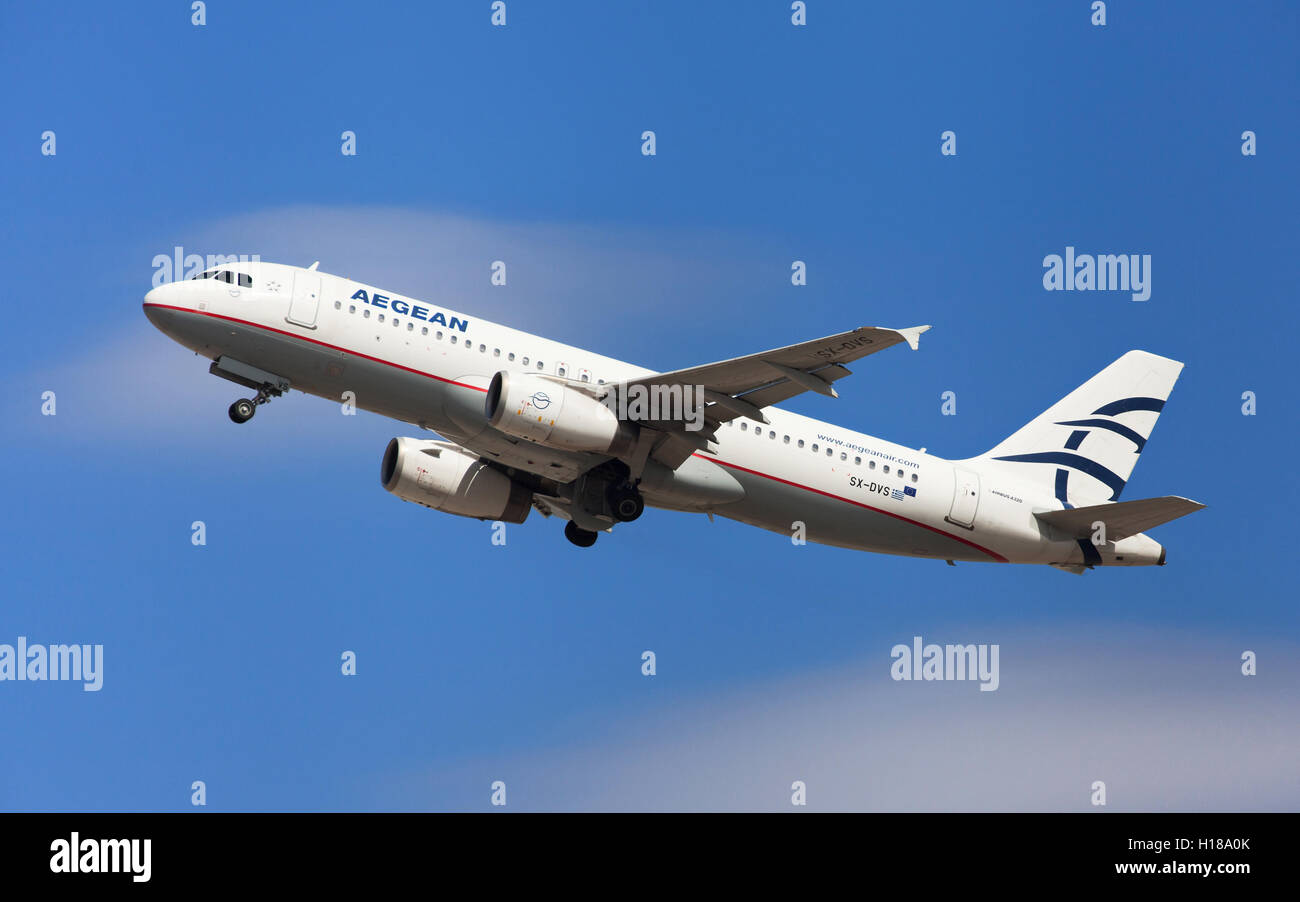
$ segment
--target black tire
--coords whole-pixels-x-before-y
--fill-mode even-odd
[[[252,418],[256,410],[256,406],[252,401],[245,399],[239,399],[230,405],[228,412],[230,419],[237,424],[241,424],[246,422]]]
[[[626,486],[612,490],[609,497],[610,508],[614,518],[620,522],[632,522],[639,518],[644,510],[644,500],[640,493],[635,488]]]
[[[573,522],[569,521],[566,525],[564,531],[565,537],[572,543],[577,546],[582,548],[591,547],[596,542],[598,535],[596,532],[586,530],[579,527]]]

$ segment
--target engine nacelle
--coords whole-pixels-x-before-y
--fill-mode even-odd
[[[630,454],[636,443],[637,429],[630,424],[619,420],[614,411],[591,396],[554,381],[531,374],[500,371],[493,377],[486,396],[485,413],[491,425],[510,435],[549,447],[575,451],[583,451],[621,456]]]
[[[411,438],[393,438],[388,445],[381,464],[381,481],[386,490],[402,499],[444,512],[487,520],[523,523],[531,508],[532,492],[493,467],[449,443]]]

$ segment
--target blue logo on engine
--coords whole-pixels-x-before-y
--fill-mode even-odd
[[[533,407],[540,410],[543,410],[550,406],[551,400],[548,394],[541,391],[533,393],[530,398]]]

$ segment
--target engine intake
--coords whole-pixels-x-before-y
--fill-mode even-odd
[[[613,410],[585,393],[538,375],[500,371],[492,378],[485,401],[485,413],[492,426],[510,435],[553,448],[623,456],[631,453],[636,444],[637,428],[620,420]]]
[[[404,500],[447,513],[487,520],[523,523],[531,508],[532,492],[493,467],[449,443],[404,437],[391,439],[381,462],[381,482],[386,490]]]

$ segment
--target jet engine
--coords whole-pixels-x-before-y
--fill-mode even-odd
[[[512,523],[523,523],[531,508],[532,492],[477,457],[451,443],[402,437],[392,439],[388,445],[381,464],[381,480],[385,489],[399,498],[437,510],[462,516]]]
[[[492,426],[510,435],[549,447],[567,450],[592,452],[620,456],[630,454],[636,443],[637,429],[630,424],[620,421],[613,410],[589,395],[558,382],[535,375],[500,371],[492,378],[485,401],[485,413]]]

